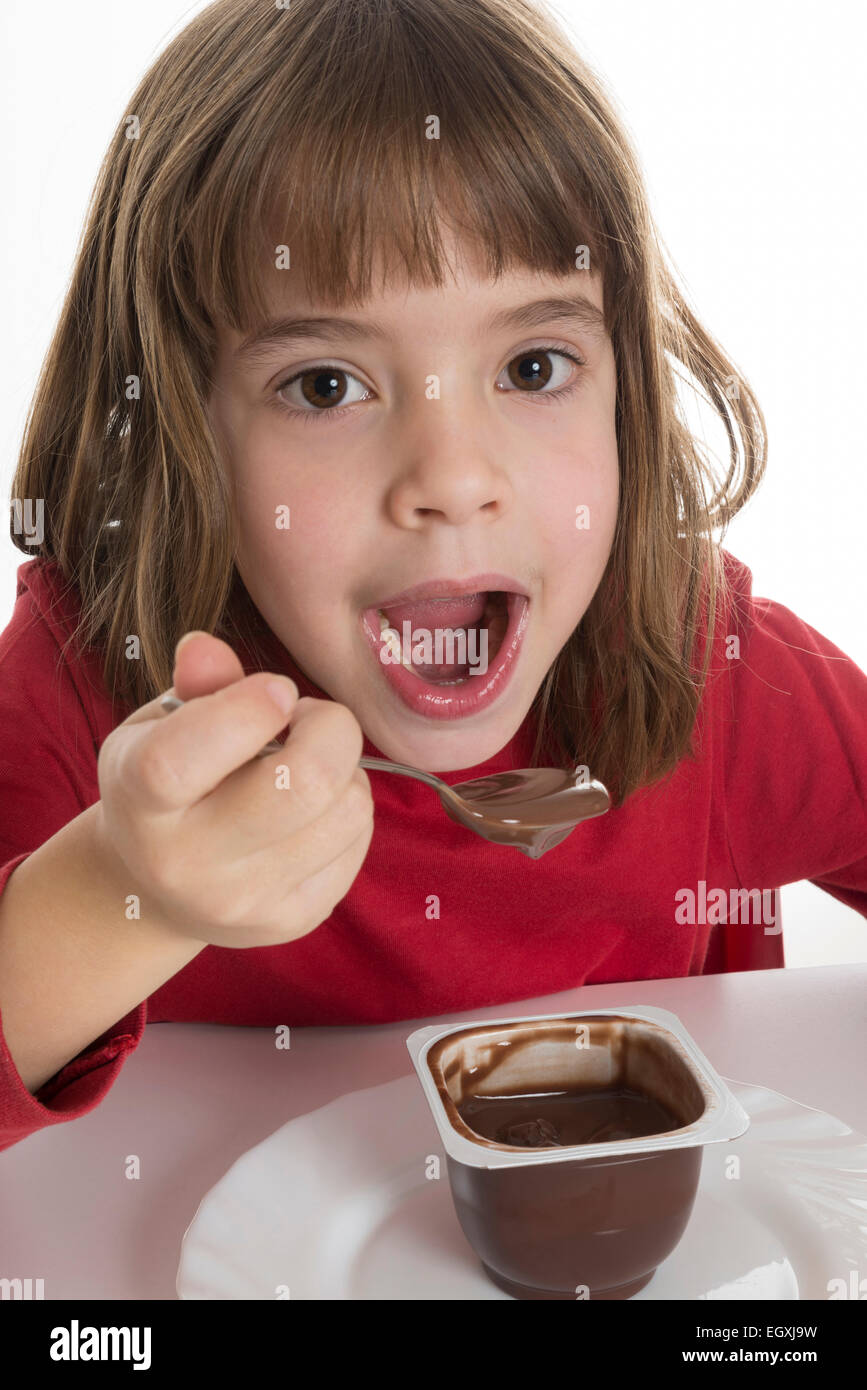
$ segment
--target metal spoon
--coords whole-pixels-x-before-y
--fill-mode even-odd
[[[491,842],[510,846],[535,859],[564,840],[581,821],[605,814],[611,805],[609,793],[602,783],[593,779],[584,782],[582,773],[549,768],[536,768],[501,772],[451,786],[431,773],[383,759],[363,756],[358,763],[362,768],[393,773],[421,780],[436,791],[446,812],[452,820]],[[254,755],[259,758],[284,750],[284,745],[273,739]],[[185,702],[168,694],[159,702],[168,713],[178,708]]]

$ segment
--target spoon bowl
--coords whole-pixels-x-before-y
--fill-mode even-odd
[[[550,768],[516,769],[488,775],[451,786],[433,774],[382,759],[361,757],[359,766],[409,776],[425,782],[437,792],[444,810],[452,820],[491,842],[516,848],[529,857],[536,859],[563,841],[580,822],[603,814],[609,810],[611,803],[608,791],[599,780],[584,778],[583,773]]]

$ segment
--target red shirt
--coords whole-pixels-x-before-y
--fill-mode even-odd
[[[701,752],[696,760],[683,759],[669,782],[635,793],[623,806],[579,826],[563,843],[537,861],[469,834],[445,815],[434,792],[417,781],[372,772],[376,827],[366,860],[350,890],[327,920],[301,940],[273,947],[234,950],[210,946],[31,1095],[22,1082],[0,1031],[0,1150],[44,1126],[74,1118],[93,1108],[110,1088],[148,1021],[190,1020],[252,1026],[378,1023],[440,1015],[532,998],[586,984],[784,966],[777,887],[807,878],[867,917],[867,676],[835,646],[782,605],[752,596],[750,569],[723,552],[737,595],[738,618],[722,623],[700,712]],[[16,607],[0,642],[0,892],[18,863],[98,798],[97,755],[104,737],[131,711],[109,700],[96,658],[60,655],[77,608],[55,565],[37,558],[19,566]],[[443,775],[452,784],[491,771],[530,765],[532,737],[528,719],[508,745],[484,764]],[[765,917],[715,915],[711,890],[765,889]],[[267,668],[286,671],[304,694],[324,695],[302,676],[277,640]],[[725,659],[725,634],[740,634],[740,660]],[[247,651],[238,651],[247,674],[258,668]],[[439,898],[439,917],[427,915],[431,894]],[[380,752],[366,739],[364,753]]]

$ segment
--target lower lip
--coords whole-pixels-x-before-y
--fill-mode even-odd
[[[376,661],[386,681],[405,705],[425,718],[439,720],[457,720],[484,711],[502,695],[510,680],[519,655],[528,620],[529,601],[524,595],[507,594],[508,619],[507,628],[497,653],[483,675],[469,675],[462,683],[451,685],[434,685],[423,680],[400,664],[385,663],[380,660],[381,633],[371,627],[371,617],[362,613],[362,626]],[[374,610],[368,610],[378,622]]]

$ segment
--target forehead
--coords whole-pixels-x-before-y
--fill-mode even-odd
[[[223,324],[221,340],[239,366],[253,365],[277,345],[293,340],[336,337],[385,341],[406,333],[409,322],[436,329],[460,326],[461,334],[475,339],[498,333],[529,331],[544,324],[563,323],[591,338],[604,339],[607,335],[602,277],[587,270],[573,270],[559,276],[522,266],[510,267],[494,278],[480,258],[465,248],[456,248],[442,285],[410,284],[405,277],[389,275],[384,267],[374,279],[374,287],[363,300],[314,299],[296,276],[267,294],[268,316],[245,333]]]

